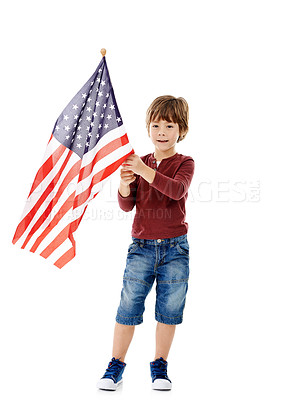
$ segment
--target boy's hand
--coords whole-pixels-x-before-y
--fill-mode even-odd
[[[146,165],[137,154],[131,154],[125,161],[122,165],[125,170],[131,171],[139,175],[140,175],[144,172]]]
[[[128,170],[124,168],[121,168],[120,174],[121,180],[121,182],[120,182],[122,186],[126,186],[126,187],[130,185],[136,178],[133,172],[133,171]]]

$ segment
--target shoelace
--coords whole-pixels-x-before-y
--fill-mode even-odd
[[[155,375],[155,378],[169,379],[167,375],[167,362],[161,358],[151,363],[152,369],[151,367],[153,378]]]
[[[122,368],[122,365],[118,358],[117,360],[113,357],[111,361],[109,363],[105,373],[103,377],[106,378],[110,378],[114,377],[116,378],[119,374]]]

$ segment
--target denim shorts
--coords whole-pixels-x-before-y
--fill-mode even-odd
[[[116,319],[118,323],[126,325],[137,325],[143,323],[143,313],[145,309],[145,300],[152,287],[155,279],[156,281],[156,292],[155,315],[156,320],[165,324],[175,325],[182,323],[183,313],[188,288],[189,272],[189,246],[187,238],[187,234],[172,238],[151,240],[147,239],[140,239],[132,237],[132,242],[129,246],[128,251],[123,279],[123,285],[120,302],[117,312]]]

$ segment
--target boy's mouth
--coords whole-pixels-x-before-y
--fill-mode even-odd
[[[168,140],[167,140],[156,140],[159,142],[163,142],[161,143],[168,142]]]

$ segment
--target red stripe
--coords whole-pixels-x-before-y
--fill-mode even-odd
[[[92,189],[94,185],[98,183],[109,176],[114,172],[117,170],[117,169],[130,154],[134,153],[134,149],[132,151],[122,157],[118,160],[111,164],[107,167],[95,174],[92,179],[91,183],[87,189],[76,197],[74,201],[74,209],[86,202],[90,195]]]
[[[61,269],[61,268],[74,258],[76,254],[75,249],[75,247],[72,247],[65,253],[55,262],[54,261],[54,265]]]
[[[79,181],[83,180],[84,179],[88,176],[89,176],[92,171],[95,164],[106,156],[108,155],[117,149],[125,145],[130,142],[129,141],[127,135],[128,134],[126,134],[121,137],[114,140],[103,147],[97,152],[91,163],[88,164],[88,165],[81,169],[79,177]]]
[[[56,164],[66,149],[66,147],[59,143],[58,147],[53,153],[44,163],[40,168],[37,173],[35,178],[30,192],[28,198],[32,193],[37,187],[45,178],[50,172]]]

